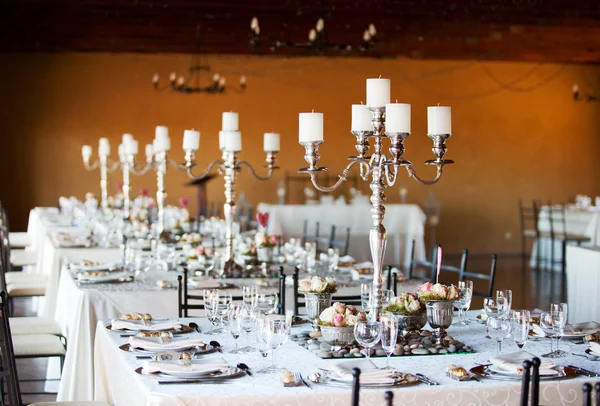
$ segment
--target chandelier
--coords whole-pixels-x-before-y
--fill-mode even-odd
[[[198,93],[202,92],[212,94],[224,93],[228,88],[240,92],[244,91],[246,87],[246,77],[242,74],[239,79],[239,88],[230,88],[226,87],[226,78],[218,73],[212,73],[210,65],[202,64],[192,64],[189,68],[187,77],[180,75],[178,76],[176,72],[172,72],[169,76],[169,80],[168,84],[161,86],[159,73],[155,73],[152,78],[152,82],[155,90],[160,91],[170,89],[173,91],[184,93]],[[201,77],[203,74],[211,78],[210,82],[204,85],[201,84]]]
[[[369,24],[362,34],[362,40],[354,45],[329,42],[323,18],[319,18],[316,23],[315,27],[311,28],[308,33],[308,41],[297,43],[286,40],[276,40],[270,48],[272,52],[276,52],[281,48],[292,48],[305,49],[309,52],[317,55],[321,55],[333,52],[345,54],[356,53],[364,53],[370,51],[375,45],[375,39],[377,32],[374,24]],[[260,28],[258,18],[254,17],[251,21],[250,28],[250,44],[254,49],[259,45],[260,35]]]

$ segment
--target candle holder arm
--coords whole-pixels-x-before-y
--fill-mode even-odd
[[[386,181],[388,186],[394,186],[398,178],[399,174],[399,169],[400,165],[396,164],[390,164],[388,165],[384,165],[384,170]]]
[[[215,166],[218,166],[220,170],[225,162],[222,160],[215,160],[209,164],[207,168],[203,173],[198,176],[194,175],[193,170],[194,166],[188,165],[184,165],[184,169],[185,168],[188,175],[191,179],[198,180],[206,178],[211,172]]]
[[[273,165],[267,165],[267,174],[266,176],[262,176],[258,175],[253,167],[247,161],[243,160],[238,163],[238,167],[245,166],[246,166],[252,176],[257,179],[261,181],[267,180],[271,178],[273,174],[275,169],[279,168]]]
[[[352,168],[356,165],[360,165],[361,171],[361,177],[363,177],[363,166],[365,167],[366,175],[367,177],[369,172],[370,174],[371,169],[367,161],[363,159],[356,159],[346,166],[346,167],[338,177],[338,181],[333,185],[328,187],[326,186],[321,186],[317,184],[316,175],[317,171],[307,171],[310,175],[311,181],[314,187],[318,190],[322,192],[330,192],[334,191],[340,187],[342,183],[346,181],[349,173]]]
[[[141,165],[137,162],[130,168],[130,172],[137,176],[139,176],[143,175],[149,171],[153,166],[153,162],[148,162],[143,168],[139,169]]]
[[[121,167],[121,163],[120,161],[116,161],[110,162],[112,161],[107,160],[107,170],[109,173],[115,171]]]
[[[90,166],[89,162],[84,161],[84,166],[86,170],[91,171],[95,170],[95,169],[99,168],[100,164],[100,160],[97,160],[92,164]]]
[[[408,173],[409,177],[411,177],[417,181],[419,183],[423,185],[432,185],[438,182],[442,176],[442,172],[443,164],[436,164],[437,170],[436,176],[431,180],[424,180],[419,177],[416,173],[416,172],[412,167],[412,165],[406,166],[406,169]]]

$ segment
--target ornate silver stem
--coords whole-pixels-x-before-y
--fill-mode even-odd
[[[128,221],[130,217],[130,170],[132,166],[133,156],[126,156],[121,162],[123,173],[123,184],[122,188],[123,198],[123,217],[124,221]]]
[[[107,156],[100,156],[100,172],[101,178],[100,182],[101,190],[101,206],[103,210],[108,209],[108,201],[107,178],[107,174],[108,170],[107,166],[108,162]]]
[[[157,176],[157,194],[156,192],[157,200],[158,219],[157,230],[157,236],[159,239],[161,235],[165,230],[165,212],[164,212],[167,193],[165,190],[165,182],[164,178],[167,170],[167,152],[160,152],[155,154],[155,168]]]

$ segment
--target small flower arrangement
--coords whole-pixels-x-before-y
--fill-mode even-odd
[[[274,234],[268,234],[264,232],[257,232],[255,236],[255,242],[257,247],[264,247],[271,248],[276,246],[278,242],[278,236]]]
[[[402,295],[394,298],[391,301],[391,302],[382,310],[395,313],[408,313],[412,314],[421,313],[425,311],[425,306],[421,302],[417,294],[406,292],[402,293]]]
[[[317,323],[322,326],[337,327],[352,327],[359,321],[366,321],[366,313],[358,311],[356,307],[351,305],[347,306],[343,303],[337,302],[330,307],[324,310],[319,316]]]
[[[249,244],[241,243],[239,247],[240,251],[243,256],[256,256],[257,254],[257,250],[255,245],[253,244]]]
[[[336,293],[338,288],[336,283],[334,279],[329,277],[324,278],[317,276],[311,277],[311,278],[299,281],[298,291],[303,293],[326,294],[331,294]]]
[[[445,285],[437,283],[433,284],[430,282],[426,282],[419,287],[418,296],[421,302],[426,303],[432,300],[457,300],[460,293],[460,289],[453,285]]]

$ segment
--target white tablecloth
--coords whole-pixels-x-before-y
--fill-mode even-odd
[[[565,215],[566,230],[568,234],[573,234],[582,235],[590,238],[590,242],[582,245],[600,245],[600,211],[592,209],[566,208]],[[532,250],[532,254],[530,264],[531,267],[536,267],[537,261],[537,251],[539,248],[542,262],[545,257],[549,264],[550,258],[551,242],[549,238],[540,238],[540,241],[536,241]],[[550,224],[548,212],[542,208],[539,215],[538,226],[540,232],[550,232]],[[555,212],[553,224],[554,232],[558,234],[564,232],[562,222],[558,213]],[[554,260],[559,262],[562,258],[562,247],[560,241],[555,241],[554,246]],[[554,265],[554,270],[560,270],[560,263]]]
[[[569,322],[572,323],[584,322],[592,320],[600,320],[600,298],[598,293],[600,292],[600,247],[591,248],[572,246],[567,246],[567,300],[569,307]]]
[[[345,238],[346,228],[351,227],[351,235],[349,249],[349,254],[359,261],[371,261],[371,256],[368,238],[372,223],[369,205],[358,204],[352,205],[275,205],[260,203],[257,208],[257,212],[269,212],[268,232],[278,234],[285,238],[302,237],[305,219],[309,221],[309,234],[314,233],[316,222],[320,223],[321,236],[328,236],[332,225],[337,227],[337,240]],[[408,204],[391,204],[386,206],[385,218],[383,223],[387,230],[387,246],[383,264],[409,267],[412,240],[416,240],[415,259],[425,259],[424,228],[426,216],[418,205]]]
[[[240,378],[227,385],[158,385],[156,378],[138,375],[134,370],[142,364],[134,355],[118,349],[118,345],[125,343],[126,339],[99,326],[96,333],[96,400],[109,400],[113,406],[173,406],[278,405],[350,405],[350,389],[313,385],[312,389],[304,387],[284,388],[280,382],[279,373]],[[405,372],[415,373],[420,372],[439,382],[441,386],[431,387],[422,384],[394,390],[394,405],[519,405],[521,381],[512,382],[485,380],[481,383],[473,381],[459,383],[445,376],[445,367],[451,363],[471,367],[476,363],[485,363],[495,350],[495,342],[484,338],[484,325],[474,324],[468,328],[449,328],[449,334],[472,345],[479,353],[463,355],[392,357],[391,365]],[[277,364],[291,371],[299,371],[305,377],[321,368],[329,369],[338,360],[322,360],[289,340],[283,347],[276,350],[275,360]],[[540,403],[556,405],[582,405],[581,387],[584,381],[594,382],[593,378],[582,377],[570,380],[542,382],[540,393]],[[224,353],[213,356],[224,357],[232,366],[242,361],[255,371],[259,369],[264,361],[258,353],[232,355]],[[361,406],[384,404],[383,389],[361,390]],[[571,356],[557,361],[561,364],[572,363],[588,369],[598,370],[597,363],[578,357]],[[549,350],[549,341],[528,342],[527,349],[535,355]],[[229,334],[216,337],[210,336],[209,340],[217,339],[227,351],[233,347],[233,340]],[[516,351],[517,347],[512,340],[506,340],[503,351]],[[561,343],[562,348],[579,352],[583,350],[582,346]],[[208,322],[204,319],[195,319],[201,327],[207,328]],[[385,358],[377,358],[374,363],[381,365],[385,363]]]

